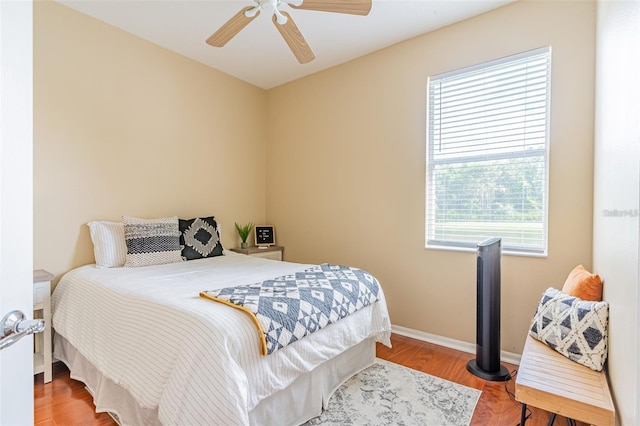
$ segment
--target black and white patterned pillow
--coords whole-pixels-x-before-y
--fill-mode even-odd
[[[187,220],[179,219],[180,239],[180,243],[182,246],[182,257],[186,260],[191,260],[210,257],[219,256],[223,254],[223,249],[220,238],[220,231],[214,216],[202,218],[195,218]]]
[[[548,288],[544,293],[538,307],[531,326],[530,334],[566,357],[596,371],[601,371],[607,358],[608,318],[608,302],[601,302],[585,301],[581,299],[567,294],[553,288]]]
[[[180,234],[177,217],[171,217],[155,219],[141,219],[127,216],[123,216],[124,232],[125,240],[127,248],[125,267],[135,267],[180,262],[182,262],[180,242]]]

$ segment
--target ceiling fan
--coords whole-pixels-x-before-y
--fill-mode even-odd
[[[308,63],[314,59],[315,55],[291,17],[287,12],[280,10],[281,5],[286,4],[293,8],[367,16],[371,9],[372,0],[253,0],[257,5],[243,8],[206,40],[207,44],[217,47],[222,47],[262,12],[272,13],[272,20],[283,38],[297,59],[301,64]]]

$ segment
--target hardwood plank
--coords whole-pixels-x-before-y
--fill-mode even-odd
[[[448,380],[481,390],[482,393],[472,419],[471,426],[500,425],[516,426],[520,419],[520,405],[507,391],[514,393],[514,380],[503,382],[489,382],[474,376],[466,370],[466,364],[475,355],[394,334],[392,334],[392,349],[377,344],[377,357]],[[73,424],[87,426],[117,426],[116,422],[106,413],[96,413],[91,396],[82,383],[69,378],[69,372],[62,362],[54,364],[53,381],[47,384],[43,384],[43,374],[35,375],[34,383],[35,426],[59,426]],[[531,407],[531,417],[526,421],[526,426],[546,426],[550,416],[548,412]],[[516,370],[516,366],[504,363],[504,366],[511,372]],[[561,415],[556,420],[557,425],[567,424]],[[578,421],[578,426],[587,426]]]
[[[45,385],[42,373],[34,376],[34,426],[84,425],[89,426],[117,426],[116,422],[106,413],[95,413],[95,408],[91,394],[86,390],[83,383],[70,378],[70,372],[63,363],[59,362],[53,364],[53,380]]]

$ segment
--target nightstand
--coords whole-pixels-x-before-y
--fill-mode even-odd
[[[253,246],[245,249],[239,248],[232,248],[231,250],[235,252],[251,256],[280,261],[282,261],[282,257],[284,248],[280,246],[270,246],[264,249]]]
[[[34,368],[34,374],[44,373],[44,383],[49,383],[52,379],[52,349],[51,326],[51,281],[54,275],[44,270],[34,270],[33,287],[33,300],[34,318],[38,317],[45,320],[45,328],[43,332],[34,335],[34,358],[33,362]]]

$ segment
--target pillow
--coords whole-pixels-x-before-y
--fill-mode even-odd
[[[592,274],[583,267],[583,265],[579,265],[573,269],[567,278],[562,288],[562,292],[579,298],[584,300],[593,301],[601,301],[602,297],[603,285],[600,276],[596,274]]]
[[[97,268],[123,267],[125,263],[127,251],[124,234],[124,228],[123,223],[119,222],[101,221],[91,221],[86,224],[89,226],[91,238],[94,248],[94,255]]]
[[[220,230],[214,216],[203,218],[195,218],[187,220],[179,219],[180,243],[182,246],[182,256],[184,260],[191,260],[203,258],[219,256],[223,255],[223,249],[220,238]]]
[[[180,234],[177,217],[171,217],[155,219],[141,219],[127,216],[123,216],[124,230],[125,240],[127,248],[125,267],[135,267],[180,262],[182,262],[180,242]]]
[[[608,302],[585,301],[550,287],[545,292],[536,311],[530,330],[530,335],[546,344],[558,352],[570,359],[597,371],[601,371],[607,358],[608,318]]]

